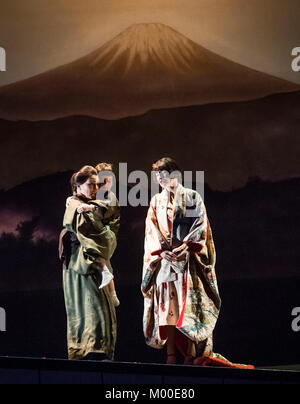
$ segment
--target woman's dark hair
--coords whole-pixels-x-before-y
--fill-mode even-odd
[[[77,172],[72,175],[70,182],[73,195],[77,195],[77,187],[83,184],[91,177],[98,174],[97,170],[93,167],[88,165],[83,167]]]
[[[181,174],[181,170],[175,160],[169,157],[164,157],[155,162],[152,166],[152,170],[161,172],[166,171],[170,174],[173,172],[180,172]]]

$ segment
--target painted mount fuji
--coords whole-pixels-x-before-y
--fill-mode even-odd
[[[132,26],[94,52],[76,61],[28,79],[0,88],[0,118],[12,120],[47,120],[76,115],[86,115],[99,118],[113,120],[131,116],[141,115],[149,110],[215,103],[234,102],[257,99],[273,94],[300,90],[298,85],[243,66],[220,56],[195,43],[171,28],[162,24],[138,24]]]

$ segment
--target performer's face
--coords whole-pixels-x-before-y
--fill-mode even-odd
[[[96,175],[93,175],[83,184],[79,186],[78,187],[78,193],[79,193],[85,196],[86,198],[91,199],[96,199],[97,194],[98,190],[98,186],[97,181],[98,179]]]
[[[170,192],[174,192],[175,187],[178,185],[178,181],[177,178],[170,178],[170,176],[168,173],[164,172],[157,172],[156,175],[157,180],[161,187],[165,189]]]

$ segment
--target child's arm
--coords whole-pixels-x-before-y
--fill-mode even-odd
[[[82,204],[81,203],[79,207],[78,205],[77,211],[78,213],[93,212],[97,209],[97,206],[91,204],[91,205],[83,203]]]
[[[77,211],[78,213],[93,212],[97,207],[95,205],[91,205],[83,203],[80,203],[78,207],[77,206]],[[68,207],[70,205],[71,201],[75,199],[75,197],[73,196],[69,197],[68,197],[66,201],[66,207]]]

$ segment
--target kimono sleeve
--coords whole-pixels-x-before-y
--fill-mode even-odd
[[[207,216],[206,208],[200,194],[197,194],[196,201],[196,211],[195,220],[185,240],[189,248],[190,252],[194,253],[197,260],[201,265],[202,269],[204,269],[206,273],[214,273],[214,269],[216,262],[216,255],[212,232],[209,220]]]
[[[120,207],[119,202],[116,196],[113,192],[109,192],[109,203],[106,202],[108,201],[99,200],[95,201],[95,205],[96,204],[104,208],[105,208],[104,219],[104,223],[107,224],[114,233],[117,239],[119,233],[120,223]]]
[[[202,252],[204,248],[205,250],[207,236],[208,220],[205,206],[200,194],[196,193],[195,198],[195,211],[192,213],[195,218],[193,224],[190,229],[189,233],[186,237],[185,240],[191,252],[198,253]]]
[[[77,230],[76,234],[85,254],[93,261],[100,257],[106,260],[110,259],[116,247],[116,237],[114,233],[109,226],[104,226],[102,222],[98,220],[95,220],[93,213],[89,213],[77,214]]]
[[[120,207],[117,198],[115,198],[115,205],[109,205],[108,208],[108,214],[110,217],[109,222],[108,224],[110,228],[114,233],[117,238],[118,236],[120,225]],[[110,212],[111,210],[111,214]]]
[[[151,286],[151,280],[156,269],[158,269],[158,264],[161,260],[158,253],[162,251],[161,237],[160,237],[156,214],[155,197],[151,201],[149,207],[145,224],[145,233],[144,252],[143,273],[142,292],[146,293]]]
[[[66,210],[64,218],[64,227],[70,232],[75,234],[79,242],[79,247],[72,252],[69,268],[80,274],[85,275],[93,273],[97,270],[97,259],[101,257],[107,260],[111,257],[116,247],[116,238],[114,234],[110,229],[109,226],[104,226],[100,218],[96,218],[92,212],[80,214],[76,211],[81,202],[72,200]]]

